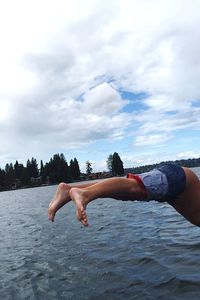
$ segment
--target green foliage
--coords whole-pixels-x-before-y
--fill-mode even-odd
[[[71,171],[63,154],[54,154],[50,161],[44,165],[42,159],[40,162],[40,168],[38,168],[38,164],[36,158],[28,159],[25,167],[23,164],[19,164],[17,160],[14,165],[14,167],[12,163],[5,166],[5,170],[0,170],[0,191],[9,189],[12,187],[17,187],[15,188],[21,187],[30,186],[33,179],[38,179],[39,185],[48,183],[55,184],[61,182],[70,182],[73,180],[80,180],[80,171],[79,164],[76,158],[73,160],[71,160],[73,166]]]
[[[3,190],[5,186],[5,174],[6,174],[4,170],[0,169],[0,190]]]
[[[114,155],[110,154],[107,159],[107,167],[110,173],[112,173],[113,160],[113,156]]]
[[[115,152],[113,155],[112,160],[112,173],[115,175],[120,175],[118,176],[124,175],[124,170],[123,163],[118,153]]]
[[[80,178],[81,173],[80,170],[79,164],[77,159],[75,157],[74,159],[74,166],[75,172],[74,176],[75,174],[74,178],[75,180],[79,180]]]
[[[51,158],[49,163],[46,163],[45,167],[43,169],[43,176],[45,176],[49,178],[49,183],[53,183],[52,184],[64,181],[65,182],[66,182],[70,181],[69,168],[69,167],[65,158],[63,154],[56,154],[52,157],[54,158]]]
[[[79,164],[76,158],[73,158],[75,159],[70,161],[70,167],[69,165],[70,171],[70,177],[75,180],[80,180],[80,171]]]
[[[6,164],[5,169],[5,182],[9,184],[13,184],[12,183],[15,178],[15,173],[12,162],[11,164]]]
[[[90,161],[88,161],[90,160],[86,161],[86,173],[87,175],[91,175],[92,171],[92,169],[91,165],[92,165]]]

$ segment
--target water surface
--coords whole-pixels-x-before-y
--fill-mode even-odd
[[[73,203],[69,204],[58,212],[55,223],[47,221],[47,211],[48,203],[55,191],[56,186],[45,187],[5,192],[0,193],[0,235],[1,239],[0,248],[0,285],[1,299],[49,299],[80,299],[146,299],[200,299],[200,228],[193,226],[168,205],[154,202],[145,203],[137,202],[124,202],[107,199],[95,201],[88,206],[88,215],[91,226],[85,229],[76,221]],[[200,176],[200,169],[196,168],[195,170]]]

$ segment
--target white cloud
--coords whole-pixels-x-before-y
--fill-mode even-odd
[[[84,96],[85,100],[83,103],[83,110],[85,113],[90,112],[93,114],[104,115],[108,113],[111,114],[115,114],[121,110],[126,104],[127,102],[121,99],[121,98],[118,92],[112,88],[109,84],[105,83],[103,83],[89,91]]]
[[[167,143],[165,142],[171,139],[171,136],[160,134],[151,134],[149,135],[142,136],[137,136],[136,138],[135,145],[138,146],[142,145],[143,146],[147,146],[158,145],[159,147],[163,146],[163,143]]]
[[[40,103],[38,108],[38,101],[24,97],[24,99],[18,99],[19,103],[16,102],[13,109],[12,120],[10,114],[10,122],[9,127],[3,130],[11,135],[7,143],[7,151],[15,144],[15,153],[20,153],[20,149],[23,147],[24,154],[28,157],[34,153],[41,153],[48,151],[48,147],[52,149],[52,142],[54,143],[52,153],[57,146],[60,149],[76,149],[99,140],[109,140],[122,138],[125,130],[132,119],[132,115],[120,111],[126,103],[117,91],[107,83],[103,83],[92,89],[82,96],[82,100],[68,99],[59,98],[55,99],[51,97]]]
[[[186,151],[188,152],[182,152],[178,153],[178,159],[184,159],[195,158],[199,158],[200,156],[200,151],[198,152],[190,151]]]
[[[1,128],[0,137],[4,142],[4,149],[0,157],[27,157],[35,153],[39,156],[49,152],[79,148],[100,140],[119,140],[124,138],[127,129],[133,128],[134,146],[166,145],[175,138],[177,132],[188,128],[199,131],[200,125],[199,118],[200,108],[193,105],[199,103],[200,95],[199,83],[200,71],[199,17],[200,1],[193,0],[192,5],[186,0],[164,1],[155,0],[97,1],[58,1],[30,1],[20,0],[16,2],[9,0],[0,4],[0,34],[1,38],[0,61],[0,122]],[[147,94],[146,98],[139,100],[146,107],[138,113],[123,112],[128,102],[120,96],[119,90]]]

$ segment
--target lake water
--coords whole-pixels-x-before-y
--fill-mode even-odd
[[[167,204],[116,201],[109,199],[95,201],[88,206],[88,215],[91,226],[85,229],[76,221],[73,203],[68,204],[58,212],[55,224],[47,221],[47,211],[48,203],[55,191],[56,186],[38,188],[5,192],[0,193],[0,291],[1,299],[21,299],[74,299],[102,299],[140,299],[144,300],[153,299],[200,299],[200,228],[194,226],[189,223]],[[200,176],[200,168],[194,169]]]

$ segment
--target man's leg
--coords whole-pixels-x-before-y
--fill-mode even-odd
[[[139,185],[137,181],[133,179],[123,178],[110,178],[90,186],[83,189],[77,188],[71,188],[69,192],[70,197],[74,202],[76,206],[76,214],[77,218],[84,226],[88,226],[88,222],[86,212],[86,207],[88,203],[98,198],[112,198],[117,200],[121,199],[122,200],[136,200],[145,199],[146,195],[146,191]]]

